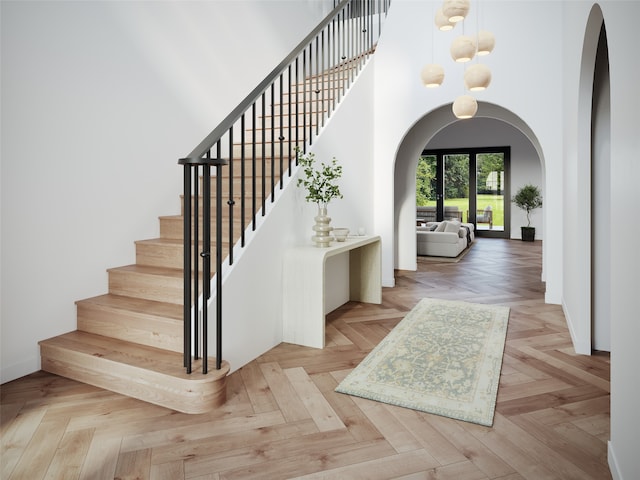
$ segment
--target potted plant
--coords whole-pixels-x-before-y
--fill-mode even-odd
[[[530,213],[534,210],[542,206],[542,197],[538,187],[530,184],[526,184],[517,191],[517,193],[513,196],[512,201],[514,203],[520,208],[526,211],[528,225],[521,227],[522,241],[534,241],[535,237],[535,227],[530,227]]]
[[[297,180],[297,186],[305,188],[307,193],[305,198],[307,202],[312,202],[317,204],[318,208],[318,215],[315,217],[316,223],[313,228],[316,233],[312,238],[318,246],[329,246],[330,239],[329,234],[332,229],[329,225],[331,219],[327,215],[327,206],[330,201],[335,198],[344,198],[337,182],[342,174],[342,167],[334,157],[331,162],[327,164],[323,162],[318,165],[314,153],[302,154],[300,148],[296,146],[295,151],[298,158],[298,163],[303,167],[303,175]]]

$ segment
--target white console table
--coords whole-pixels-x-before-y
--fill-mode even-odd
[[[379,236],[348,237],[344,242],[332,242],[329,247],[302,246],[290,249],[285,254],[283,272],[283,338],[285,342],[324,349],[325,335],[325,282],[330,279],[325,278],[325,259],[348,251],[349,257],[349,300],[380,304],[382,300],[381,271],[381,240]]]

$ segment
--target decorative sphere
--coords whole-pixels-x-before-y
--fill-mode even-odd
[[[478,33],[478,44],[477,55],[487,55],[492,52],[495,46],[495,37],[492,32],[483,30]]]
[[[457,62],[465,62],[469,61],[474,57],[476,50],[476,44],[474,38],[469,36],[463,35],[454,39],[451,45],[450,50],[451,55],[453,59]]]
[[[473,117],[477,111],[477,102],[473,96],[467,95],[464,95],[457,97],[453,104],[452,109],[455,116],[460,119],[465,119]]]
[[[491,71],[485,64],[476,64],[468,67],[464,74],[464,81],[467,89],[473,91],[478,91],[486,89],[489,85],[491,81]]]
[[[455,26],[455,23],[449,21],[448,17],[445,16],[441,8],[437,10],[435,17],[435,23],[439,30],[444,31],[452,30]]]
[[[470,0],[445,0],[442,9],[445,16],[451,22],[456,23],[464,19],[468,13],[470,8]]]
[[[437,64],[429,64],[422,68],[421,74],[421,78],[423,83],[425,87],[430,88],[434,88],[440,86],[443,82],[445,73],[443,67]]]

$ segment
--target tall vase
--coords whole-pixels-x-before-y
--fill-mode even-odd
[[[317,247],[329,247],[331,239],[330,233],[333,229],[330,225],[331,218],[327,214],[327,207],[318,207],[318,214],[315,218],[315,224],[313,227],[315,234],[312,239]]]

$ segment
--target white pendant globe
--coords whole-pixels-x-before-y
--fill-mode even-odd
[[[477,55],[481,56],[490,54],[493,50],[495,46],[495,37],[492,32],[483,30],[478,33],[478,44]]]
[[[444,14],[441,8],[437,10],[435,17],[435,24],[439,30],[443,31],[447,31],[451,30],[455,27],[455,23],[449,21],[449,20]]]
[[[445,73],[443,67],[438,64],[428,64],[423,67],[421,74],[421,79],[424,86],[428,88],[434,88],[440,86],[443,82]]]
[[[469,11],[470,7],[470,0],[444,0],[442,8],[443,12],[450,22],[456,23],[464,19],[467,15]]]
[[[460,119],[465,119],[472,118],[476,114],[478,107],[477,102],[473,96],[467,95],[464,95],[457,97],[452,106],[452,109],[455,116]]]
[[[452,57],[455,61],[461,63],[470,61],[474,57],[476,50],[476,46],[475,39],[469,36],[461,35],[453,40],[450,48],[450,52]]]
[[[464,76],[464,80],[466,88],[471,91],[480,91],[485,89],[489,86],[492,76],[491,71],[485,64],[475,64],[466,69]]]

